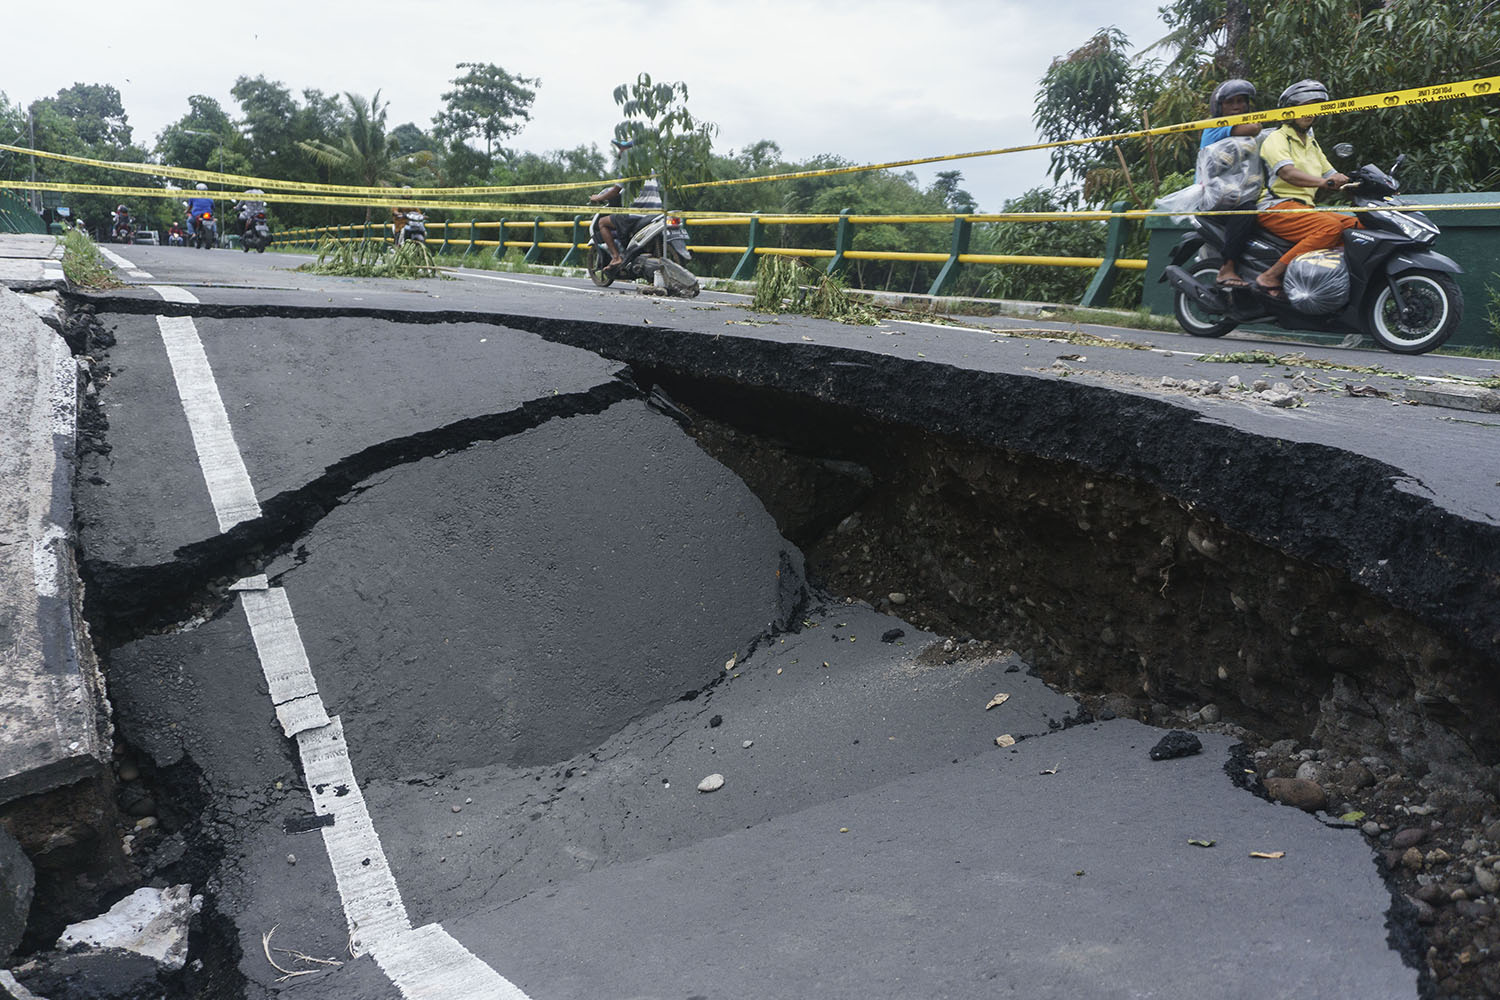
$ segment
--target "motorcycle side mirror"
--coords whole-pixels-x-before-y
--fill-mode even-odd
[[[1333,147],[1334,154],[1342,158],[1348,158],[1352,156],[1354,152],[1354,148],[1352,144],[1348,143],[1339,143]]]
[[[1408,157],[1404,153],[1399,155],[1389,172],[1393,175],[1397,174]]]

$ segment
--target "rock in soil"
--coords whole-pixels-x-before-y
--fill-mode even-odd
[[[34,871],[31,863],[15,839],[0,827],[0,962],[5,962],[20,943],[25,929],[34,889]]]
[[[1201,753],[1202,749],[1201,741],[1194,735],[1181,731],[1173,730],[1161,739],[1149,752],[1150,760],[1159,761],[1183,757]]]
[[[1276,801],[1310,812],[1315,812],[1327,808],[1327,795],[1321,786],[1315,782],[1306,779],[1277,777],[1267,779],[1264,783],[1267,793]]]

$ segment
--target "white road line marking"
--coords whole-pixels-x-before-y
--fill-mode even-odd
[[[187,290],[177,286],[161,285],[151,285],[152,289],[162,296],[165,301],[186,304],[195,304],[200,301],[194,294]]]
[[[435,923],[417,929],[375,952],[376,961],[392,980],[407,983],[407,996],[424,1000],[445,1000],[457,996],[485,997],[489,1000],[527,1000],[526,994],[482,963]]]
[[[180,396],[221,531],[227,531],[240,522],[259,517],[261,512],[197,331],[192,318],[159,316],[157,321],[169,358]]]
[[[470,270],[445,268],[444,273],[467,277],[537,286],[550,289],[589,294],[603,294],[602,289],[590,288],[576,288],[571,286],[523,279],[511,278],[483,273],[478,273]]]
[[[142,279],[151,279],[154,277],[151,273],[140,270],[131,270],[127,273],[132,277]]]
[[[101,245],[97,247],[102,255],[117,267],[127,270],[134,270],[136,265],[122,257],[107,247]]]
[[[355,775],[339,717],[326,714],[286,592],[258,574],[235,583],[282,730],[296,740],[316,814],[334,819],[322,832],[356,955],[369,952],[406,1000],[528,1000],[525,994],[435,924],[413,929]],[[157,317],[211,500],[223,531],[260,512],[248,474],[234,439],[215,379],[193,321],[188,317]],[[191,293],[174,286],[153,286],[167,302],[196,302]]]

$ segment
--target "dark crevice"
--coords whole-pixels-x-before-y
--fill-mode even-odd
[[[723,399],[778,398],[827,408],[841,427],[855,424],[913,430],[1139,482],[1188,509],[1282,552],[1320,565],[1487,656],[1500,655],[1500,524],[1472,522],[1412,492],[1408,475],[1386,463],[1324,445],[1265,437],[1211,421],[1171,402],[1067,380],[979,371],[843,348],[676,331],[663,327],[457,310],[406,312],[369,308],[208,305],[103,296],[86,298],[97,310],[152,315],[184,315],[217,318],[366,318],[421,325],[482,322],[523,331],[632,365],[646,388],[660,380],[672,393]],[[749,433],[776,436],[787,419],[762,406]],[[838,460],[816,446],[817,428],[791,428],[812,441],[799,452]]]
[[[438,428],[372,445],[328,467],[320,476],[302,487],[277,494],[261,504],[262,516],[238,524],[225,533],[178,548],[171,562],[146,566],[126,566],[103,560],[86,558],[81,562],[87,597],[86,611],[96,644],[105,650],[223,606],[230,583],[262,571],[269,560],[292,549],[313,526],[359,491],[366,480],[392,468],[518,434],[555,419],[597,414],[622,401],[642,396],[637,387],[618,378],[587,390],[530,400],[509,411],[461,420]]]

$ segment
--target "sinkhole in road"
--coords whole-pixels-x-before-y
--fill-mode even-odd
[[[630,382],[519,414],[506,414],[363,453],[268,507],[265,518],[195,548],[171,566],[130,573],[97,566],[89,583],[95,633],[108,645],[223,607],[226,582],[294,548],[300,535],[376,471],[638,395],[651,394],[704,450],[736,474],[760,499],[785,537],[803,550],[812,582],[831,596],[859,599],[937,633],[1013,648],[1056,688],[1075,694],[1097,717],[1126,716],[1160,725],[1224,731],[1265,752],[1255,763],[1260,778],[1298,765],[1291,748],[1317,748],[1332,812],[1345,805],[1387,824],[1386,833],[1438,808],[1453,839],[1480,834],[1494,821],[1500,744],[1491,722],[1500,708],[1487,656],[1328,568],[1251,538],[1151,486],[1084,466],[885,422],[818,399],[637,364]],[[142,768],[176,840],[158,873],[199,882],[219,864],[213,831],[198,825],[204,790],[188,760],[174,769]],[[234,935],[211,918],[194,950],[211,973],[232,981],[238,957]],[[47,912],[42,929],[86,913],[80,898],[59,893],[36,903]],[[1410,873],[1392,865],[1400,897],[1416,889]]]

